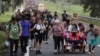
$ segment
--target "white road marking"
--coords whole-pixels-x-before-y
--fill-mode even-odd
[[[27,46],[27,54],[26,52],[24,56],[29,56],[29,46]]]

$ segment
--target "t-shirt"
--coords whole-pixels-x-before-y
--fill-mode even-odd
[[[35,25],[37,23],[34,23],[30,22],[30,29],[32,29]],[[35,30],[31,31],[31,35],[32,35],[36,32],[34,31]]]
[[[77,29],[75,26],[69,25],[68,27],[68,31],[76,32],[76,31],[80,30],[78,26]]]
[[[66,21],[66,20],[68,16],[67,14],[62,14],[62,20],[65,21]]]
[[[68,27],[68,31],[71,31],[72,27],[72,25],[69,25]]]
[[[22,35],[20,36],[29,36],[29,30],[30,22],[26,20],[24,21],[20,21],[20,23],[22,27]]]
[[[19,23],[14,24],[10,23],[12,24],[7,27],[8,29],[6,29],[10,31],[10,33],[9,38],[14,39],[19,39],[19,35],[18,35],[21,28],[21,25]],[[17,25],[19,24],[19,26]],[[9,29],[9,28],[10,28],[11,29]]]
[[[39,23],[35,24],[34,29],[37,31],[34,33],[41,34],[39,33],[44,33],[44,28],[46,28],[44,24],[37,24]]]
[[[48,21],[50,22],[52,19],[53,18],[51,14],[48,14],[47,17]]]
[[[52,19],[51,22],[51,24],[54,24],[55,19]]]
[[[59,26],[55,25],[54,27],[53,25],[53,35],[56,36],[61,36],[62,34],[62,30],[61,26]]]
[[[34,28],[37,30],[41,30],[45,28],[45,25],[43,24],[35,24]]]

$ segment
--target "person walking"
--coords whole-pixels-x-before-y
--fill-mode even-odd
[[[87,32],[87,42],[89,46],[89,49],[88,54],[90,54],[94,53],[94,50],[97,45],[99,41],[99,32],[97,28],[95,28],[93,24],[90,24],[89,27],[90,28]]]
[[[31,47],[35,49],[34,50],[36,49],[36,41],[35,30],[31,30],[35,25],[36,23],[36,17],[34,16],[31,17],[30,25],[30,33],[31,37],[30,35],[31,41]],[[33,47],[33,43],[34,41],[34,45]]]
[[[46,17],[49,24],[50,25],[51,25],[51,21],[53,18],[53,17],[50,11],[48,12]]]
[[[67,15],[66,10],[64,10],[64,13],[62,15],[62,21],[66,21],[68,18],[68,13]]]
[[[38,21],[33,28],[33,29],[30,30],[35,30],[36,40],[36,54],[42,54],[40,50],[41,50],[41,46],[42,40],[44,36],[43,36],[45,29],[45,25],[43,24],[43,20],[42,19],[38,19]]]
[[[63,22],[62,27],[63,30],[62,35],[62,52],[63,50],[65,54],[67,51],[69,51],[67,48],[68,47],[67,44],[66,44],[69,40],[69,33],[68,29],[70,24],[70,20],[65,20],[67,21]],[[66,47],[66,46],[67,46],[67,47]]]
[[[48,21],[44,21],[45,28],[43,40],[44,44],[48,44],[48,33],[50,29]]]
[[[10,23],[9,24],[7,29],[7,32],[6,32],[7,34],[6,34],[7,39],[9,39],[10,42],[10,56],[13,56],[14,55],[14,56],[17,55],[17,52],[18,52],[18,42],[19,42],[19,37],[21,36],[21,33],[22,33],[22,28],[21,25],[17,21],[16,17],[12,16]],[[13,51],[14,46],[15,47],[15,50]],[[14,54],[16,54],[14,55]]]
[[[23,55],[27,52],[26,48],[28,43],[28,41],[30,34],[29,30],[30,24],[31,23],[27,20],[26,19],[24,15],[23,14],[22,19],[19,23],[21,24],[22,28],[22,33],[20,38],[21,48],[21,55]]]
[[[54,43],[54,47],[55,51],[54,49],[54,54],[60,53],[60,45],[62,33],[62,26],[60,25],[60,21],[61,20],[57,19],[53,22],[55,23],[49,33],[48,36],[50,36],[50,35],[53,31],[53,37]]]
[[[56,19],[59,19],[57,14],[56,13],[51,21],[51,28],[54,24]]]

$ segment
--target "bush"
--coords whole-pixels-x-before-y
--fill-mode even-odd
[[[6,22],[2,22],[1,24],[0,22],[0,31],[5,31],[6,29],[6,25],[7,23]]]
[[[5,49],[5,44],[4,46],[5,37],[4,39],[5,35],[5,32],[1,31],[0,32],[0,52],[4,51]]]

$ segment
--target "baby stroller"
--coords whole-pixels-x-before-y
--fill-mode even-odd
[[[67,42],[71,43],[71,48],[72,52],[76,52],[74,51],[77,50],[84,52],[82,53],[85,53],[85,38],[86,38],[84,33],[82,32],[71,32],[70,35],[69,41]]]

